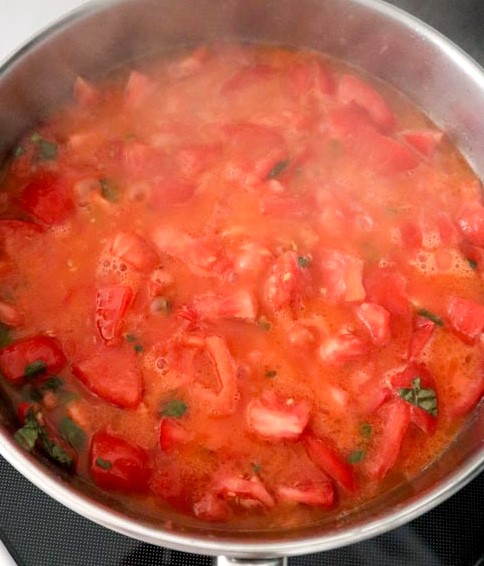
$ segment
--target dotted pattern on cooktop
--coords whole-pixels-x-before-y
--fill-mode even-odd
[[[139,542],[101,527],[67,509],[39,490],[19,474],[4,460],[0,458],[0,536],[20,566],[211,566],[212,559],[204,556],[187,554]],[[323,553],[291,558],[288,566],[449,566],[477,566],[484,556],[484,473],[458,494],[434,510],[405,526],[370,540],[347,547]]]

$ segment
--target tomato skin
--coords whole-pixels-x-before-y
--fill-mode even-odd
[[[384,130],[391,130],[395,124],[395,117],[382,96],[370,85],[353,75],[343,75],[340,80],[338,87],[338,98],[344,103],[353,103],[366,111],[374,123]]]
[[[0,322],[8,326],[17,327],[24,325],[24,316],[22,312],[15,306],[0,300]]]
[[[484,248],[484,207],[477,201],[467,205],[460,213],[457,219],[458,226],[463,236],[472,244],[481,248]]]
[[[386,403],[378,410],[377,415],[381,422],[383,427],[381,432],[373,440],[373,445],[367,453],[366,461],[364,466],[368,474],[373,478],[379,480],[383,479],[389,471],[395,464],[399,455],[402,443],[410,421],[410,407],[408,403],[398,399],[394,399]]]
[[[244,320],[255,320],[257,313],[257,305],[255,299],[249,291],[245,289],[241,289],[229,295],[204,295],[195,297],[191,304],[186,306],[180,315],[189,320],[206,320],[224,318],[234,318]]]
[[[89,459],[91,476],[97,485],[102,488],[108,490],[135,492],[141,492],[146,490],[151,473],[148,454],[141,448],[120,437],[115,436],[105,432],[97,432],[93,437],[91,442]],[[99,459],[110,464],[109,469],[105,469],[95,462]]]
[[[80,360],[72,364],[72,371],[75,377],[81,381],[87,388],[100,397],[113,404],[125,408],[136,408],[141,400],[143,392],[143,386],[141,373],[137,365],[136,353],[115,347],[109,348],[104,347],[93,353],[87,358]]]
[[[156,82],[148,76],[138,71],[132,71],[129,76],[125,89],[125,105],[128,110],[136,109],[146,101],[156,89]]]
[[[409,346],[408,355],[408,360],[414,360],[419,357],[423,350],[429,342],[434,334],[436,327],[435,323],[423,316],[415,316],[412,324],[413,328],[413,331]]]
[[[476,342],[484,329],[484,306],[476,302],[454,296],[449,299],[447,307],[447,313],[451,327],[463,341],[472,344]]]
[[[222,522],[227,521],[230,517],[230,510],[226,502],[223,500],[215,493],[209,491],[193,504],[193,512],[195,516],[203,520],[213,522]]]
[[[119,285],[112,285],[98,288],[96,296],[96,311],[95,316],[96,326],[101,337],[106,344],[112,344],[116,342],[119,337],[123,317],[132,302],[133,294],[131,287]]]
[[[100,91],[91,83],[79,76],[75,79],[74,86],[74,97],[78,105],[82,107],[87,108],[93,105],[99,101],[101,97]]]
[[[306,433],[303,438],[303,443],[309,458],[311,459],[314,464],[349,492],[355,492],[357,488],[356,480],[354,474],[353,468],[332,448],[326,440],[315,436],[311,433]]]
[[[390,313],[383,307],[374,303],[363,303],[355,309],[358,317],[368,330],[375,345],[382,347],[387,345],[391,339],[390,324]]]
[[[70,216],[74,209],[74,204],[65,180],[55,173],[47,172],[42,172],[28,182],[24,187],[18,198],[18,204],[24,211],[30,214],[45,224],[50,225],[58,224],[64,221]]]
[[[24,339],[14,343],[0,350],[0,369],[5,378],[14,383],[20,383],[23,381],[26,367],[34,362],[41,361],[46,364],[46,370],[41,373],[55,374],[64,368],[67,362],[63,352],[56,340],[48,336],[40,335],[33,337]]]
[[[312,406],[307,401],[296,401],[293,399],[284,400],[271,391],[265,391],[260,398],[251,400],[246,410],[246,419],[249,430],[267,440],[275,442],[283,440],[297,440],[300,436],[308,423]]]
[[[472,379],[468,377],[465,379],[460,376],[452,376],[455,383],[456,394],[451,399],[447,399],[447,404],[445,408],[446,415],[452,418],[459,418],[471,412],[480,402],[484,395],[484,363]]]
[[[266,488],[258,476],[254,475],[249,480],[234,473],[222,470],[217,473],[214,485],[215,492],[220,496],[226,499],[236,499],[242,506],[246,505],[251,506],[255,503],[269,509],[275,506],[275,501],[272,495]]]

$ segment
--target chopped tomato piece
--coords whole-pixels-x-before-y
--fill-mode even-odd
[[[480,336],[484,329],[484,306],[473,301],[454,296],[449,299],[447,308],[447,312],[452,329],[465,341],[469,343],[474,343]]]
[[[22,312],[15,306],[0,300],[0,322],[8,326],[16,327],[24,325],[24,316]]]
[[[159,440],[161,449],[164,452],[169,452],[176,448],[177,446],[185,444],[191,440],[192,436],[189,431],[186,430],[184,426],[177,421],[177,419],[169,417],[165,417],[161,419]]]
[[[407,131],[401,132],[401,135],[407,143],[411,145],[423,155],[430,158],[434,153],[437,146],[441,141],[444,133],[433,130],[409,130]]]
[[[391,338],[390,327],[390,313],[383,307],[374,303],[363,303],[356,308],[356,314],[368,330],[373,342],[378,346],[382,347],[388,344]]]
[[[221,89],[221,94],[229,94],[231,93],[238,94],[246,88],[259,84],[275,76],[276,70],[270,66],[260,64],[262,65],[257,65],[245,67],[239,70],[230,78],[224,84]]]
[[[368,300],[382,306],[391,313],[398,316],[405,316],[409,314],[410,310],[406,287],[407,283],[405,277],[399,273],[388,268],[382,268],[378,267],[370,270],[365,274],[364,281],[364,286],[366,290]]]
[[[273,310],[277,310],[283,306],[292,304],[297,299],[300,285],[301,275],[301,270],[298,264],[298,257],[295,251],[287,251],[277,258],[272,267],[264,286],[264,298],[267,303]]]
[[[327,481],[298,483],[292,486],[281,485],[277,487],[277,495],[279,500],[292,503],[301,503],[307,505],[328,508],[334,507],[335,499],[335,495],[332,483],[329,479]]]
[[[79,76],[75,79],[74,86],[74,97],[76,101],[79,105],[84,107],[88,107],[96,103],[100,99],[101,95],[98,89],[91,83]]]
[[[354,256],[342,253],[335,250],[323,252],[321,257],[320,266],[323,278],[324,294],[329,300],[337,302],[343,301],[354,302],[365,300],[366,292],[362,282],[363,268],[364,264],[362,260]]]
[[[467,205],[460,213],[457,219],[457,223],[462,234],[470,243],[482,248],[484,248],[484,206],[477,201]]]
[[[97,432],[93,437],[91,442],[89,460],[89,467],[91,475],[96,484],[104,489],[134,492],[146,491],[151,471],[148,454],[140,447],[120,437],[112,435],[106,432]]]
[[[115,342],[119,335],[123,318],[132,301],[133,293],[131,287],[119,285],[112,285],[98,288],[96,299],[96,326],[101,337],[107,344]]]
[[[304,446],[309,457],[315,465],[339,484],[348,491],[353,492],[357,489],[356,481],[352,466],[345,461],[329,444],[326,440],[317,437],[312,434],[306,434],[303,439]]]
[[[167,158],[160,150],[152,146],[138,142],[130,142],[124,146],[123,157],[124,168],[127,174],[135,178],[151,178],[155,177],[166,170],[167,164]]]
[[[394,175],[412,170],[421,162],[420,156],[408,146],[388,136],[369,130],[360,136],[357,150],[357,154],[360,158],[365,160],[370,167],[376,172],[385,175]]]
[[[234,361],[225,341],[221,338],[217,336],[209,336],[202,341],[200,345],[208,355],[215,373],[215,379],[217,383],[218,389],[207,387],[198,382],[193,385],[192,391],[199,399],[207,403],[208,412],[215,415],[225,415],[232,414],[235,410],[237,402],[239,398],[239,393],[237,384],[236,369]]]
[[[129,351],[118,348],[102,348],[88,357],[73,364],[72,369],[74,375],[91,391],[103,399],[119,407],[134,408],[140,403],[143,391],[142,375],[138,367],[134,351]]]
[[[162,498],[176,509],[187,514],[192,508],[192,500],[187,478],[186,475],[174,461],[166,461],[166,460],[156,466],[149,483],[151,490],[158,496]]]
[[[216,163],[220,156],[221,150],[219,146],[197,145],[186,146],[179,149],[176,155],[177,165],[182,177],[188,179],[194,179],[209,168]]]
[[[275,501],[273,497],[266,488],[258,476],[252,476],[249,480],[233,473],[228,473],[224,472],[218,472],[215,482],[215,489],[216,493],[228,500],[236,500],[240,505],[251,507],[255,504],[269,509],[275,506]]]
[[[6,379],[15,383],[21,382],[24,377],[43,373],[54,374],[63,369],[67,362],[63,352],[56,340],[48,336],[39,335],[34,337],[24,339],[13,343],[0,350],[0,366],[1,372]]]
[[[202,498],[195,502],[193,506],[193,512],[195,516],[201,519],[212,522],[223,522],[228,520],[230,516],[230,510],[226,502],[223,500],[216,494],[209,491],[202,496]]]
[[[391,384],[397,396],[400,389],[408,389],[412,388],[415,379],[420,379],[420,389],[431,389],[435,394],[435,407],[438,412],[438,398],[434,379],[425,366],[418,364],[410,364],[404,371],[392,377]],[[426,433],[431,435],[435,432],[437,425],[437,415],[434,416],[427,411],[409,402],[410,412],[410,420]]]
[[[246,412],[246,419],[249,430],[259,435],[265,439],[273,441],[288,440],[297,440],[304,430],[309,420],[311,409],[310,404],[306,401],[297,401],[292,398],[287,399],[283,399],[271,391],[265,391],[260,398],[252,400],[247,407]]]
[[[369,475],[376,479],[382,479],[395,464],[398,458],[406,431],[410,422],[410,405],[397,398],[382,405],[377,414],[382,424],[382,429],[380,433],[375,435],[374,441],[373,445],[367,453],[365,467]]]
[[[319,349],[319,354],[324,363],[337,365],[341,365],[349,361],[353,361],[366,355],[368,351],[366,344],[360,339],[353,334],[348,332],[346,333],[341,333],[335,337],[324,340]]]
[[[353,75],[343,75],[340,80],[338,88],[338,98],[345,103],[354,103],[360,107],[367,111],[373,122],[384,130],[391,130],[395,124],[395,117],[393,113],[382,96],[370,85]]]
[[[356,143],[361,134],[366,132],[368,129],[374,131],[375,127],[368,114],[360,108],[353,105],[331,110],[328,114],[328,119],[331,133],[338,139],[351,144]]]
[[[414,360],[419,357],[422,352],[431,339],[435,331],[436,327],[435,323],[423,316],[415,316],[412,324],[413,328],[413,331],[409,347],[408,356],[409,360]]]
[[[132,71],[129,76],[125,89],[125,101],[127,109],[135,109],[141,105],[152,95],[156,88],[156,82],[146,75],[138,71]]]
[[[329,95],[333,93],[334,89],[334,80],[332,75],[325,65],[319,62],[317,65],[318,71],[317,78],[318,88],[321,93],[325,95]]]
[[[257,313],[257,307],[255,299],[249,291],[245,289],[242,289],[230,295],[221,296],[211,295],[204,295],[195,297],[193,301],[183,309],[181,316],[186,318],[195,320],[202,319],[236,318],[244,320],[255,320]]]
[[[37,237],[42,233],[42,229],[34,223],[20,220],[0,220],[0,236],[9,253],[12,247],[13,248],[19,245],[25,245],[26,241],[30,241]]]
[[[309,204],[305,202],[300,198],[277,196],[268,196],[261,199],[260,205],[261,211],[264,214],[272,216],[300,216],[308,213],[309,209]]]
[[[254,175],[256,180],[261,181],[265,181],[269,174],[278,163],[287,159],[287,150],[282,136],[275,130],[267,127],[248,123],[241,123],[226,126],[225,131],[228,137],[229,151],[230,158],[233,162],[235,167],[244,173],[244,177],[238,180],[244,181],[248,175]]]
[[[112,239],[110,245],[110,253],[141,271],[147,271],[153,268],[157,260],[156,254],[147,241],[133,232],[118,232]]]
[[[219,260],[217,253],[209,244],[194,238],[188,234],[170,226],[164,226],[156,230],[153,236],[153,240],[160,250],[165,253],[176,258],[185,263],[190,270],[197,275],[206,276],[212,276],[217,274],[217,264]]]
[[[453,418],[458,418],[467,414],[478,405],[484,395],[484,363],[472,376],[458,368],[456,372],[452,377],[452,381],[454,386],[454,394],[447,399],[447,403],[445,407],[445,411],[447,415]]]
[[[51,225],[61,223],[67,219],[74,210],[74,206],[71,194],[65,179],[54,173],[46,172],[41,172],[27,183],[22,190],[18,198],[19,206],[25,211],[47,225]]]

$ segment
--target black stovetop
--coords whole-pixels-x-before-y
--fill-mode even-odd
[[[107,530],[74,513],[56,502],[31,484],[0,457],[0,536],[20,566],[209,566],[212,559],[199,555],[189,555],[139,542]],[[440,506],[408,524],[393,531],[367,541],[337,550],[289,559],[289,566],[484,566],[484,473],[478,478]],[[484,66],[484,0],[393,0],[392,3],[414,14],[448,36]]]

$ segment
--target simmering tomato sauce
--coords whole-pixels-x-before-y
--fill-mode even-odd
[[[315,52],[263,46],[216,45],[169,54],[119,70],[96,85],[78,77],[71,102],[23,137],[5,168],[0,192],[0,382],[18,414],[17,442],[27,450],[38,450],[79,476],[152,515],[171,509],[196,519],[240,528],[299,524],[349,510],[414,477],[440,455],[482,396],[484,388],[484,213],[481,184],[449,140],[402,95],[351,68]]]

